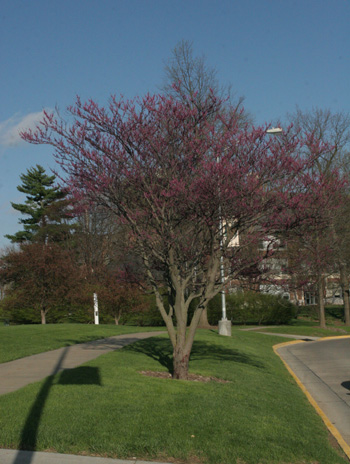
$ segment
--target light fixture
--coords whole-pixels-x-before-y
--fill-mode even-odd
[[[266,131],[267,134],[276,135],[283,133],[283,129],[279,127],[275,127],[267,130]]]

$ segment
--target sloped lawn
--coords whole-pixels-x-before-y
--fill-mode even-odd
[[[97,455],[112,457],[194,463],[241,464],[331,464],[348,462],[330,444],[325,426],[294,382],[279,359],[273,352],[272,345],[286,340],[279,337],[270,337],[234,330],[231,338],[218,336],[214,331],[198,331],[190,364],[191,372],[205,376],[211,376],[230,381],[226,383],[177,381],[141,375],[140,371],[168,371],[171,367],[171,347],[166,335],[147,339],[100,357],[78,368],[66,371],[13,393],[0,397],[0,447],[47,450],[67,453]]]
[[[159,330],[165,330],[161,327],[154,328],[150,327],[141,327],[106,325],[70,324],[47,324],[45,325],[30,325],[8,326],[0,326],[0,363],[6,362],[34,354],[42,352],[48,351],[62,347],[117,335],[140,332]]]

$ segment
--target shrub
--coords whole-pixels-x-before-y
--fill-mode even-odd
[[[47,323],[93,323],[94,319],[93,314],[93,308],[91,303],[90,306],[86,305],[71,304],[60,308],[54,308],[50,309],[47,319]],[[100,320],[101,323],[106,323],[104,320]]]
[[[310,318],[311,320],[315,320],[315,321],[319,319],[319,313],[318,306],[316,305],[303,305],[298,307],[298,317],[306,318]]]
[[[285,324],[291,321],[296,315],[296,307],[289,301],[280,296],[265,294],[254,292],[240,292],[238,293],[226,295],[227,318],[235,324]],[[216,325],[222,317],[221,295],[219,294],[208,303],[208,319],[210,324]]]
[[[305,305],[298,307],[298,317],[305,318],[309,318],[313,321],[319,321],[319,310],[318,305]],[[326,319],[344,321],[344,305],[327,305],[325,307]]]
[[[325,318],[336,319],[344,321],[344,305],[328,305],[325,308],[326,316],[327,317]]]
[[[164,321],[157,307],[156,303],[156,299],[154,294],[146,294],[141,297],[144,302],[145,310],[138,312],[127,313],[121,317],[120,324],[135,326],[165,326]]]
[[[5,298],[1,301],[0,308],[1,315],[3,320],[7,320],[14,324],[35,324],[41,322],[40,313],[32,307],[28,307],[27,305],[23,305],[18,302],[15,295],[5,295]]]

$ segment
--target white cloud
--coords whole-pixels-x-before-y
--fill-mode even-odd
[[[24,142],[23,141],[19,134],[22,131],[28,129],[35,129],[35,128],[39,121],[43,119],[43,111],[38,112],[30,113],[24,116],[15,115],[7,120],[0,123],[0,144],[7,147],[16,146]]]

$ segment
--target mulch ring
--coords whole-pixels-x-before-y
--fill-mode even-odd
[[[189,372],[187,380],[189,381],[202,382],[206,383],[212,381],[220,383],[230,383],[230,381],[221,379],[214,377],[209,377],[203,376],[196,374],[190,374]],[[148,376],[166,379],[171,379],[172,375],[168,372],[143,371],[139,371],[142,375]]]

